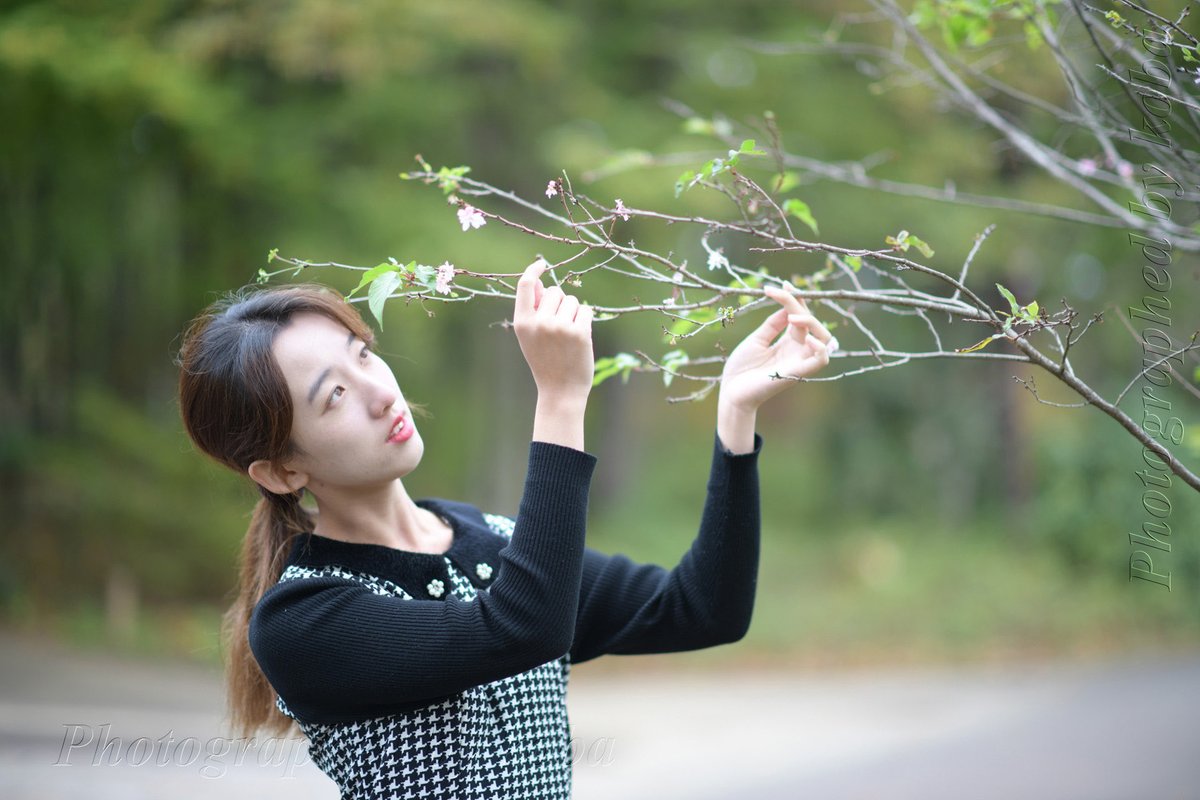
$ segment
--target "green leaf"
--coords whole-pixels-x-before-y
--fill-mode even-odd
[[[785,194],[792,189],[799,185],[799,177],[797,173],[793,171],[787,171],[779,173],[775,177],[773,191],[777,194]]]
[[[934,251],[924,241],[910,234],[908,237],[908,242],[914,246],[927,258],[933,257]]]
[[[681,349],[676,349],[664,354],[662,361],[662,365],[666,371],[662,373],[665,386],[669,387],[674,377],[672,373],[678,370],[678,368],[688,363],[689,357],[687,353]]]
[[[1037,26],[1029,22],[1023,23],[1023,29],[1027,46],[1031,50],[1037,50],[1040,46],[1042,42],[1042,36]]]
[[[692,117],[685,120],[683,128],[685,133],[704,135],[712,135],[714,132],[714,126],[711,121],[697,117]]]
[[[914,6],[908,18],[909,21],[919,28],[926,28],[931,25],[936,21],[936,12],[930,0],[919,0]]]
[[[989,336],[983,340],[967,348],[956,348],[954,352],[963,353],[969,353],[981,350],[997,337]]]
[[[1019,307],[1014,296],[1009,290],[996,282],[996,286],[1001,293],[1009,302],[1012,316],[1019,316]]]
[[[630,371],[635,367],[641,366],[641,361],[631,354],[622,352],[614,356],[597,359],[594,364],[594,371],[593,386],[598,385],[608,378],[618,373],[622,373],[622,382],[627,383]]]
[[[688,170],[683,173],[677,180],[675,184],[675,195],[677,199],[683,192],[690,188],[699,180],[695,172]]]
[[[798,218],[812,229],[815,234],[819,235],[816,219],[812,215],[808,205],[799,199],[792,198],[785,201],[781,207],[785,214],[789,214]]]
[[[452,167],[454,168],[441,167],[436,177],[440,187],[447,196],[457,190],[461,179],[471,168],[467,166]]]
[[[418,265],[414,271],[414,280],[426,288],[429,292],[434,292],[436,288],[436,268],[431,266],[423,265]]]
[[[1193,374],[1193,381],[1199,385],[1200,385],[1200,366],[1197,366]]]
[[[1026,313],[1026,318],[1032,321],[1036,321],[1038,317],[1039,305],[1037,301],[1033,301],[1023,308]]]
[[[674,337],[688,333],[698,326],[691,324],[687,319],[675,319],[672,323],[668,330],[668,337]]]
[[[684,319],[675,319],[667,334],[676,336],[694,331],[699,325],[713,321],[718,318],[716,309],[710,306],[677,312]]]
[[[756,149],[756,143],[754,139],[746,139],[741,144],[737,152],[749,155],[766,155],[766,152],[761,150]]]
[[[380,275],[371,283],[368,292],[368,306],[379,323],[381,332],[383,327],[382,313],[385,302],[401,281],[401,275],[395,269]]]
[[[845,263],[856,273],[861,269],[861,257],[857,256],[848,256],[844,258]]]
[[[931,257],[934,252],[926,243],[906,230],[902,230],[895,237],[891,236],[884,237],[887,244],[906,252],[910,246],[914,246],[927,257]]]
[[[348,299],[358,292],[365,286],[369,284],[388,271],[398,271],[401,267],[392,263],[384,262],[366,271],[360,280],[359,284],[348,294],[344,297]]]
[[[974,48],[984,44],[992,38],[992,32],[989,25],[977,24],[971,25],[967,31],[967,43]]]

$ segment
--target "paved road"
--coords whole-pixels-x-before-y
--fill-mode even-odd
[[[618,674],[584,664],[573,670],[570,702],[576,749],[575,800],[656,798],[792,800],[796,798],[1034,798],[1095,800],[1145,798],[1200,798],[1200,652],[1178,656],[1135,655],[1109,662],[846,673],[756,673],[710,675]],[[180,798],[337,800],[335,786],[310,764],[301,742],[231,742],[223,726],[220,675],[197,666],[149,664],[69,651],[52,644],[0,634],[0,796],[8,800]]]

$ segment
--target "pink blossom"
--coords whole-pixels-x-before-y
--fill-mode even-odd
[[[552,180],[548,182],[545,194],[549,198],[553,198],[558,192],[558,186],[556,180]]]
[[[1089,176],[1095,173],[1097,168],[1097,164],[1095,160],[1090,158],[1085,158],[1078,161],[1078,166],[1083,175]]]
[[[445,294],[449,294],[451,290],[450,286],[455,272],[455,267],[448,261],[442,264],[437,268],[435,289],[438,293]]]
[[[486,224],[486,218],[479,210],[469,204],[464,203],[459,209],[457,213],[458,219],[464,232],[472,228],[479,228]]]
[[[626,221],[630,219],[629,213],[629,209],[624,205],[622,200],[618,198],[615,202],[615,213],[620,216]]]
[[[1132,176],[1134,171],[1132,165],[1127,161],[1122,160],[1118,165],[1117,170],[1118,174],[1123,178],[1128,179]]]

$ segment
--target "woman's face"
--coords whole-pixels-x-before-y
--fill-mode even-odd
[[[307,312],[294,315],[288,325],[277,333],[272,350],[287,382],[293,405],[293,439],[303,452],[286,465],[308,475],[307,488],[320,500],[324,489],[351,490],[378,486],[410,473],[418,464],[425,449],[390,367],[344,326],[324,315]],[[412,434],[402,441],[389,440],[396,421],[400,414]]]

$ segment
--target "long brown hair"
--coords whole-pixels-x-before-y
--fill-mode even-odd
[[[179,398],[181,415],[186,432],[197,448],[220,463],[247,477],[249,465],[261,458],[279,464],[301,452],[292,438],[293,409],[286,381],[271,351],[276,335],[299,312],[320,313],[340,323],[373,348],[376,338],[355,307],[329,286],[307,283],[268,288],[249,286],[234,290],[212,303],[187,326],[176,362],[180,369]],[[279,495],[254,482],[260,493],[241,547],[237,597],[224,615],[222,623],[229,711],[233,729],[248,737],[261,728],[277,735],[296,733],[295,723],[276,708],[277,694],[265,678],[248,644],[248,627],[252,611],[265,592],[278,581],[293,538],[314,530],[315,515],[300,504],[305,490]],[[423,405],[407,402],[413,413],[428,416]]]

